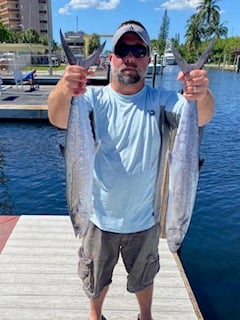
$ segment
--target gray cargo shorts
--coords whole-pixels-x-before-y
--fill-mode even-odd
[[[103,231],[90,222],[87,232],[82,241],[82,245],[79,250],[79,260],[78,273],[83,282],[83,288],[89,298],[96,299],[100,294],[104,287],[112,283],[112,276],[114,268],[118,261],[120,252],[126,269],[128,274],[127,279],[127,290],[130,292],[138,292],[153,284],[154,278],[160,268],[159,261],[158,248],[160,233],[160,225],[158,224],[145,231],[127,234],[122,234]]]

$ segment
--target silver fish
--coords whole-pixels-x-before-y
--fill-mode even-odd
[[[176,252],[178,250],[182,243],[189,226],[195,201],[199,176],[199,149],[200,145],[197,110],[197,106],[196,101],[189,101],[188,105],[183,110],[181,114],[173,148],[169,156],[169,186],[168,205],[166,217],[166,235],[169,248],[172,252]],[[189,73],[192,69],[201,69],[210,55],[214,42],[214,38],[195,64],[189,64],[185,61],[177,50],[173,47],[173,52],[177,63],[184,74]]]
[[[64,153],[66,168],[66,192],[68,208],[69,213],[73,227],[76,236],[82,237],[85,233],[89,222],[89,218],[92,212],[92,193],[93,173],[94,159],[97,148],[97,144],[95,140],[95,135],[93,122],[93,118],[90,119],[90,115],[93,116],[93,113],[89,114],[89,111],[85,102],[83,96],[77,96],[72,99],[67,129],[66,142]],[[87,69],[93,64],[104,48],[105,43],[102,45],[88,57],[85,59],[80,59],[76,58],[68,46],[60,30],[60,35],[63,48],[70,64],[75,64],[80,65]]]

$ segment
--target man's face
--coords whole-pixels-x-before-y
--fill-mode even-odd
[[[148,49],[143,41],[134,33],[127,33],[120,39],[116,46],[115,52],[110,55],[112,77],[117,78],[120,83],[126,85],[130,85],[138,82],[144,78],[146,74],[148,63],[149,65],[150,59]]]

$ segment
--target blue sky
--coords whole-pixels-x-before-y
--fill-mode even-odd
[[[112,35],[122,21],[133,19],[142,22],[147,29],[151,39],[157,39],[162,21],[164,10],[167,9],[168,17],[170,18],[169,33],[169,37],[175,37],[176,34],[180,33],[180,41],[184,41],[184,36],[186,29],[186,24],[187,20],[194,12],[199,0],[52,0],[52,10],[53,38],[56,42],[60,42],[59,37],[59,29],[61,28],[63,32],[70,31],[82,31],[89,34],[94,33],[102,35],[107,34]],[[220,0],[215,3],[221,8],[221,22],[228,27],[228,36],[240,36],[240,25],[239,21],[240,5],[240,0]],[[106,49],[111,49],[111,42],[110,38],[101,38],[102,41],[107,40]]]

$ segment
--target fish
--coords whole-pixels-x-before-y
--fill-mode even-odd
[[[106,41],[104,41],[102,45],[101,45],[91,54],[87,57],[86,58],[80,57],[76,57],[72,51],[69,47],[62,33],[62,32],[60,28],[60,38],[62,46],[67,58],[69,64],[72,65],[77,65],[81,66],[86,69],[90,69],[89,68],[97,59],[100,55],[104,48]]]
[[[190,101],[190,99],[181,114],[172,150],[169,154],[169,180],[168,201],[166,217],[166,235],[168,246],[171,252],[175,252],[179,249],[183,241],[189,227],[195,202],[199,177],[199,153],[200,143],[198,122],[197,105],[196,101]],[[183,58],[176,48],[172,48],[177,63],[181,70],[185,75],[194,69],[201,69],[209,57],[211,53],[214,43],[214,39],[212,39],[206,49],[195,64],[188,64]]]
[[[99,142],[97,141],[94,126],[94,120],[93,111],[89,112],[88,108],[82,95],[73,97],[71,104],[66,134],[66,142],[63,152],[65,160],[66,180],[66,195],[68,211],[76,238],[77,237],[82,238],[86,232],[92,211],[92,197],[93,175],[94,163],[95,155],[99,147]],[[89,56],[84,59],[76,57],[75,56],[69,47],[60,29],[61,43],[67,57],[69,64],[74,65],[79,65],[86,69],[88,69],[95,61],[99,56],[104,48],[105,42]]]

